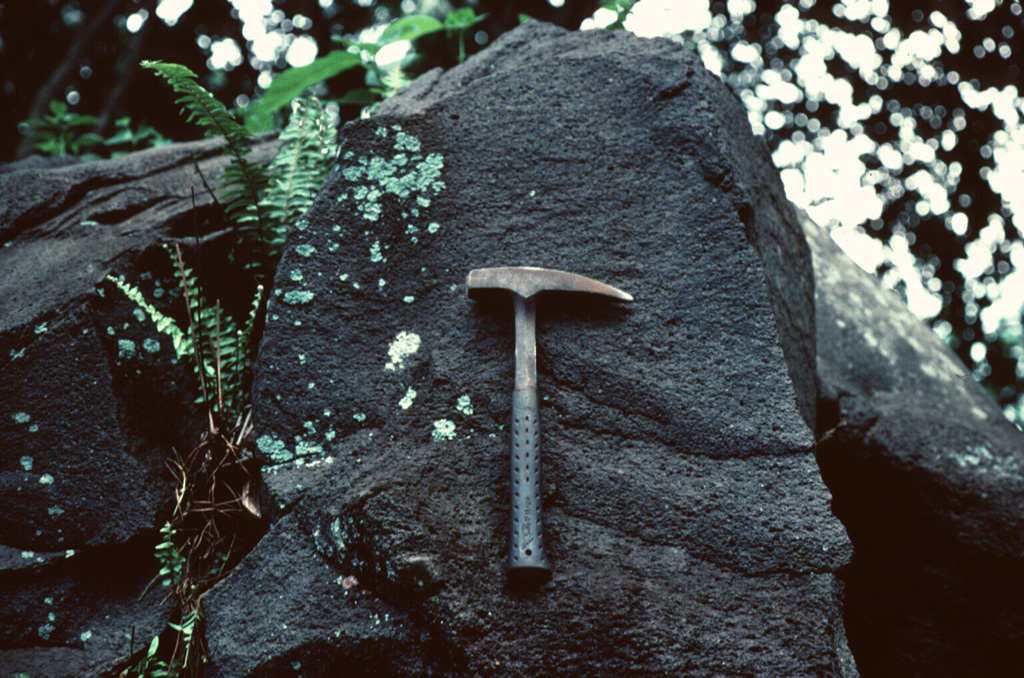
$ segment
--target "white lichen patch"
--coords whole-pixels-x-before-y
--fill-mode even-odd
[[[305,257],[309,257],[316,252],[316,248],[310,244],[302,244],[295,247],[295,252],[301,256]]]
[[[408,410],[412,405],[418,393],[411,387],[409,387],[404,397],[400,400],[399,405],[403,410]]]
[[[143,348],[146,352],[150,353],[154,353],[159,352],[160,348],[159,341],[152,338],[146,338],[143,342]]]
[[[389,361],[384,367],[385,370],[396,371],[404,366],[404,360],[418,351],[421,345],[421,338],[416,334],[411,332],[401,331],[396,336],[389,347],[388,351]]]
[[[39,483],[45,485],[50,485],[54,483],[54,478],[50,473],[46,473],[39,477]]]
[[[118,342],[118,358],[133,358],[136,354],[136,347],[134,341],[126,339],[120,339]]]
[[[303,276],[300,268],[295,268],[290,271],[289,275],[291,280],[295,282],[300,282],[303,278]]]
[[[373,263],[380,263],[386,261],[382,254],[380,241],[378,240],[371,245],[370,250],[370,261]]]
[[[454,422],[446,419],[441,419],[434,422],[433,426],[432,437],[434,441],[447,441],[454,440],[456,436],[456,426]]]
[[[465,416],[473,415],[473,409],[469,395],[462,395],[457,399],[456,409]]]
[[[355,413],[352,418],[361,423],[365,421],[367,417],[367,415],[363,413]]]
[[[304,290],[293,290],[284,294],[283,301],[291,305],[302,305],[310,303],[315,296],[315,292]]]
[[[403,297],[403,302],[407,304],[411,304],[415,302],[415,297],[411,295],[410,295]]]
[[[31,471],[33,467],[33,457],[26,455],[21,457],[20,464],[23,470],[27,472]]]

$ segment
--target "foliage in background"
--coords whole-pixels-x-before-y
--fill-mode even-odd
[[[887,0],[711,2],[708,28],[682,33],[684,43],[699,54],[745,104],[752,127],[768,141],[790,195],[840,237],[880,254],[866,264],[945,340],[1020,427],[1024,422],[1024,226],[1020,188],[1024,183],[1024,100],[1021,96],[1020,36],[1024,35],[1024,6],[1015,0],[994,3],[938,2],[929,7]],[[863,213],[865,204],[876,210],[858,223],[849,215]]]
[[[22,123],[30,129],[29,135],[32,140],[33,148],[48,156],[79,156],[89,160],[107,157],[116,157],[148,147],[170,144],[158,131],[144,123],[133,129],[130,117],[123,117],[115,121],[115,132],[109,137],[105,138],[91,131],[97,122],[96,116],[82,114],[70,111],[66,102],[50,101],[49,113],[41,118],[27,120]]]
[[[348,90],[335,102],[342,105],[370,106],[394,94],[410,81],[400,67],[386,69],[378,63],[377,56],[384,47],[403,41],[410,42],[443,30],[449,40],[457,39],[459,64],[466,59],[466,35],[469,29],[483,21],[487,15],[478,16],[472,8],[467,7],[449,12],[442,21],[427,15],[406,15],[390,23],[375,40],[361,41],[334,34],[331,40],[342,45],[345,50],[335,50],[305,66],[287,69],[277,75],[259,98],[245,109],[245,124],[250,131],[259,132],[272,128],[274,114],[308,89],[320,85],[348,70],[360,67],[365,71],[365,86]]]
[[[85,115],[70,111],[66,103],[52,100],[49,105],[50,113],[41,118],[26,120],[25,124],[30,127],[33,140],[33,147],[45,154],[52,156],[81,155],[90,147],[102,143],[103,139],[97,134],[90,132],[96,121],[96,116]]]

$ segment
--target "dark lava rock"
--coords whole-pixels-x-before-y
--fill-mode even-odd
[[[305,220],[295,225],[277,276],[256,374],[254,399],[258,444],[278,522],[242,565],[205,597],[211,676],[275,676],[288,665],[305,675],[473,676],[856,676],[845,642],[838,571],[851,552],[814,460],[813,303],[809,250],[762,141],[753,138],[740,106],[695,57],[673,42],[598,31],[577,34],[530,22],[449,73],[432,72],[346,129],[341,161]],[[509,414],[513,366],[512,301],[506,293],[470,302],[464,282],[470,268],[525,264],[573,271],[619,287],[637,297],[629,306],[586,295],[542,293],[537,305],[546,542],[555,576],[538,589],[514,589],[507,584]]]
[[[224,165],[217,143],[207,141],[152,149],[113,160],[41,169],[38,162],[6,165],[0,175],[0,480],[0,665],[10,672],[49,677],[97,675],[128,656],[134,627],[137,650],[143,648],[168,618],[158,592],[136,601],[159,567],[153,556],[157,530],[170,515],[175,489],[165,466],[174,446],[183,452],[196,445],[203,421],[194,405],[194,382],[189,365],[178,361],[168,338],[156,332],[151,320],[104,277],[112,273],[138,285],[161,311],[182,318],[183,305],[162,242],[190,242],[198,224],[213,216],[211,201],[194,172],[193,159],[211,182]],[[222,257],[223,245],[207,238],[204,255]],[[276,144],[260,145],[252,157],[269,159]],[[200,213],[193,217],[191,187]]]
[[[1024,469],[1024,436],[1009,422],[950,349],[889,292],[842,253],[825,231],[804,217],[804,226],[814,253],[816,287],[821,429],[819,459],[822,473],[834,496],[834,510],[847,527],[856,551],[846,578],[847,632],[863,676],[1019,676],[1024,665]]]

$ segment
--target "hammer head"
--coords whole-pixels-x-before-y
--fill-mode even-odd
[[[471,270],[467,278],[467,285],[470,292],[479,289],[507,289],[526,299],[542,291],[574,291],[601,294],[625,301],[633,301],[633,296],[618,289],[583,276],[562,271],[532,267],[497,267]]]

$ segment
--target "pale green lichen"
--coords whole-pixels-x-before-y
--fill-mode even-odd
[[[378,282],[378,289],[382,289],[386,286],[387,282],[385,279],[381,278]]]
[[[370,261],[373,263],[380,263],[386,261],[382,254],[381,249],[381,245],[379,239],[371,245],[370,252]]]
[[[296,456],[302,457],[313,456],[320,456],[325,454],[321,445],[303,440],[298,442],[296,445]]]
[[[402,199],[413,197],[430,202],[424,193],[431,191],[436,194],[444,189],[444,182],[439,179],[443,165],[443,156],[434,152],[424,157],[418,154],[423,144],[415,137],[405,133],[397,133],[393,147],[397,153],[389,160],[378,156],[358,158],[357,163],[350,164],[341,171],[346,181],[359,185],[353,187],[352,196],[356,202],[356,208],[365,220],[375,222],[382,216],[382,207],[379,201],[387,193]],[[411,157],[406,152],[417,153]],[[338,199],[343,200],[347,194]]]
[[[143,348],[146,352],[151,353],[157,353],[160,349],[160,345],[158,341],[154,339],[150,338],[146,338],[143,342]]]
[[[118,342],[119,358],[131,358],[135,356],[136,352],[136,347],[134,341],[126,339],[120,339]]]
[[[283,301],[291,305],[302,305],[310,303],[315,296],[315,293],[307,290],[293,290],[283,294]]]
[[[446,419],[441,419],[434,422],[433,426],[432,437],[435,441],[449,441],[456,439],[456,426],[454,422]]]
[[[295,252],[301,256],[305,257],[309,257],[315,253],[316,249],[313,245],[309,244],[302,244],[295,247]]]
[[[419,335],[411,332],[401,331],[395,337],[388,349],[389,361],[384,368],[385,370],[394,371],[402,367],[406,358],[414,354],[419,350],[421,343],[421,339]]]
[[[394,146],[395,151],[408,151],[414,153],[421,151],[421,143],[418,138],[403,132],[398,132]]]
[[[291,280],[295,282],[301,281],[304,278],[300,269],[296,268],[291,270],[289,275]]]
[[[273,463],[284,463],[290,461],[294,458],[294,454],[285,446],[284,442],[270,435],[263,435],[256,441],[257,449],[264,455],[266,459]]]
[[[39,479],[39,483],[45,485],[50,485],[54,483],[54,477],[48,473],[44,473]]]
[[[469,395],[462,395],[457,399],[456,409],[464,415],[468,416],[473,414],[473,409]]]
[[[21,457],[20,464],[24,471],[28,472],[32,470],[33,466],[33,457],[26,455]]]
[[[363,413],[357,413],[353,414],[353,419],[354,419],[358,422],[362,423],[363,422],[367,419],[367,415]]]
[[[37,326],[34,329],[35,334],[39,335],[44,333],[48,330],[46,321]]]
[[[400,407],[404,410],[408,410],[412,405],[417,395],[416,390],[411,387],[409,387],[404,397],[399,402]]]
[[[48,507],[48,514],[52,516],[58,516],[66,512],[61,507],[57,506]]]
[[[441,226],[437,223],[436,222],[429,224],[429,225],[427,229],[429,233],[434,234],[438,232]]]
[[[403,297],[403,302],[407,304],[411,304],[415,302],[415,297],[411,295]]]
[[[12,415],[12,417],[15,422],[19,424],[27,423],[31,419],[30,415],[24,412],[18,412]]]

